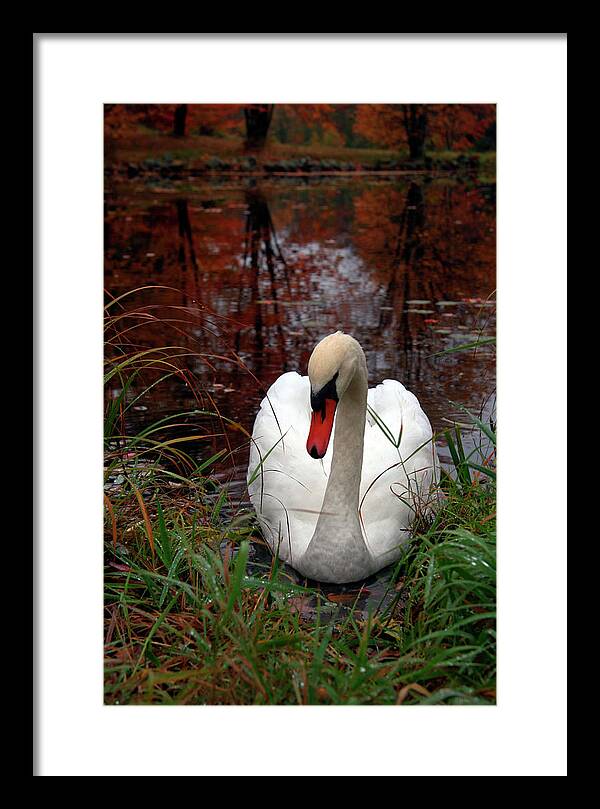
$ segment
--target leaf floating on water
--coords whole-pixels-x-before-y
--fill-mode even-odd
[[[328,593],[326,596],[328,600],[335,603],[348,604],[353,604],[359,596],[367,595],[371,592],[365,588],[364,589],[348,593]]]

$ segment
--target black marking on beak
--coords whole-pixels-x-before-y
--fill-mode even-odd
[[[325,421],[326,411],[326,398],[338,402],[339,400],[336,386],[336,382],[339,372],[336,372],[332,379],[328,382],[315,394],[311,392],[311,407],[314,412],[321,412],[321,422]]]

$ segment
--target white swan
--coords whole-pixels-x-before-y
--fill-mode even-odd
[[[343,583],[363,579],[399,558],[402,544],[407,541],[416,510],[425,507],[439,468],[429,422],[416,397],[397,381],[387,380],[368,391],[366,359],[360,344],[351,336],[338,331],[319,341],[310,358],[307,377],[294,372],[285,373],[271,385],[254,422],[247,481],[250,498],[265,538],[272,551],[306,577],[325,582]],[[330,433],[334,434],[333,447],[328,449]]]

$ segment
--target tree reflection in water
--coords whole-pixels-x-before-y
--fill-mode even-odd
[[[412,178],[266,181],[232,180],[203,184],[193,189],[155,192],[127,186],[107,189],[105,239],[106,287],[115,296],[139,286],[161,285],[170,289],[149,289],[131,298],[131,305],[150,306],[157,315],[164,310],[164,328],[158,323],[135,330],[138,346],[174,345],[173,330],[166,324],[176,307],[193,354],[180,360],[202,388],[208,390],[223,414],[249,428],[265,388],[286,369],[303,372],[316,339],[340,327],[352,332],[366,349],[372,386],[386,377],[399,379],[416,393],[437,428],[443,427],[451,399],[475,409],[494,387],[494,358],[491,352],[435,358],[437,352],[468,339],[491,311],[472,301],[486,298],[495,289],[495,188],[451,179]],[[196,405],[186,387],[176,379],[158,387],[146,401],[148,419]],[[238,356],[261,384],[239,369]],[[198,359],[202,353],[211,355],[210,362]],[[486,333],[494,330],[490,318]],[[185,339],[179,331],[176,345]]]

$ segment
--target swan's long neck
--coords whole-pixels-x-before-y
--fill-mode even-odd
[[[345,512],[355,514],[358,520],[358,501],[364,449],[364,436],[367,400],[367,383],[358,370],[349,387],[338,405],[333,443],[332,459],[330,475],[324,498],[322,512],[329,513],[329,504],[337,507],[341,504]]]
[[[356,371],[337,408],[330,474],[321,510],[313,536],[302,560],[302,572],[310,577],[333,582],[359,579],[369,575],[372,560],[364,541],[359,519],[359,495],[363,458],[368,386],[366,362],[361,352]]]

